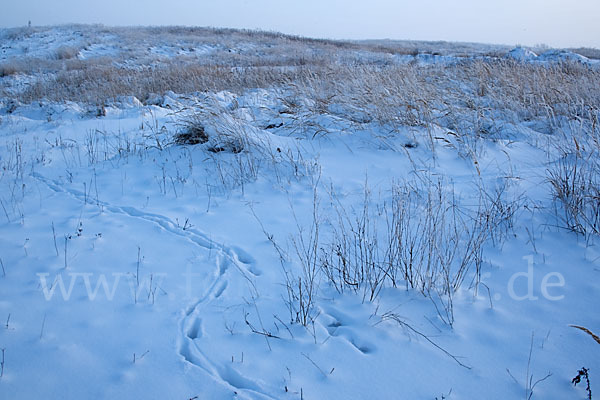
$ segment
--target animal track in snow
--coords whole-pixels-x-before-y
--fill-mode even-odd
[[[229,271],[229,266],[235,266],[245,279],[252,282],[251,277],[259,276],[261,272],[255,265],[254,258],[238,247],[230,247],[211,240],[208,235],[196,229],[181,230],[171,219],[163,215],[144,212],[133,207],[127,206],[118,206],[102,201],[95,202],[108,212],[115,214],[147,221],[172,234],[185,239],[204,249],[216,253],[216,269],[213,280],[204,295],[185,310],[179,324],[178,352],[185,361],[205,371],[217,381],[233,390],[242,398],[257,399],[255,398],[274,399],[256,382],[243,376],[229,365],[225,364],[221,365],[210,360],[204,353],[201,348],[203,333],[201,316],[204,306],[212,300],[221,297],[228,287],[228,279],[233,278]],[[56,193],[64,193],[79,201],[84,203],[88,202],[87,196],[83,193],[76,190],[66,188],[58,182],[49,179],[37,173],[30,175]]]

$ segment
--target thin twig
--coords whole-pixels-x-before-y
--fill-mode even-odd
[[[64,245],[64,268],[67,269],[67,253],[68,241],[68,237],[66,234],[64,237],[65,240]]]
[[[53,221],[52,224],[52,229],[53,233],[54,245],[57,256],[57,257],[59,256],[59,252],[57,246],[56,237],[56,233]]]
[[[311,359],[308,355],[303,352],[300,353],[311,362],[325,378],[327,378],[327,374]],[[330,372],[333,372],[333,368],[332,371]]]
[[[40,340],[42,339],[45,325],[46,318],[46,314],[44,314],[43,320],[40,333]]]
[[[281,339],[282,338],[269,332],[263,329],[262,331],[257,330],[248,320],[247,318],[249,314],[245,312],[245,322],[251,330],[253,333],[261,335],[265,337],[269,350],[272,350],[269,342],[268,339],[269,338]]]
[[[419,336],[420,336],[426,340],[432,345],[438,349],[451,358],[461,366],[467,369],[472,369],[472,367],[466,365],[460,361],[457,357],[453,355],[430,339],[428,336],[417,330],[405,322],[396,314],[387,312],[381,316],[382,320],[390,319],[395,321],[403,327],[408,329]]]
[[[286,329],[289,333],[292,339],[294,339],[294,335],[293,334],[289,328],[278,316],[274,314],[274,318],[278,320]]]
[[[0,378],[4,377],[3,376],[5,363],[5,348],[1,348],[3,349],[0,349],[2,353],[2,358],[0,362]]]
[[[600,338],[588,329],[584,327],[575,325],[571,325],[569,326],[580,330],[586,333],[592,337],[599,345],[600,343]]]

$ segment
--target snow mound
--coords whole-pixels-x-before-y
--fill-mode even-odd
[[[573,62],[580,62],[585,64],[589,64],[590,60],[586,57],[569,51],[561,50],[550,50],[545,52],[538,57],[539,61],[560,62],[570,61]]]
[[[530,50],[519,46],[513,49],[507,53],[506,58],[512,59],[518,61],[530,61],[535,59],[538,57],[537,54]]]

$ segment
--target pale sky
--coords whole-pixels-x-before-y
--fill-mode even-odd
[[[0,27],[25,26],[30,19],[33,25],[44,25],[70,23],[100,23],[106,25],[190,25],[271,30],[312,37],[344,39],[399,39],[465,41],[514,45],[518,44],[527,45],[545,44],[555,47],[574,47],[583,46],[600,48],[600,0],[361,0],[134,0],[2,0]]]

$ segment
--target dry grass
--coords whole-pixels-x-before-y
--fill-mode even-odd
[[[599,109],[589,109],[587,118],[580,118],[554,138],[554,146],[559,158],[548,167],[547,177],[551,186],[557,218],[561,226],[584,236],[589,239],[600,234],[600,127],[598,123],[600,113]]]
[[[228,60],[222,64],[204,65],[173,60],[152,67],[135,69],[120,67],[103,60],[86,61],[78,60],[65,60],[65,69],[46,75],[16,96],[18,100],[27,103],[44,98],[55,101],[69,100],[97,104],[122,96],[134,96],[143,101],[152,94],[170,91],[183,94],[196,92],[225,90],[237,93],[256,88],[291,88],[292,97],[312,99],[313,107],[307,111],[313,114],[338,113],[359,124],[375,122],[395,129],[401,126],[429,126],[436,124],[458,133],[470,133],[489,136],[499,132],[504,125],[537,120],[545,120],[543,130],[550,133],[574,118],[589,120],[591,112],[600,109],[600,93],[593,88],[600,87],[600,72],[577,64],[563,64],[552,66],[527,65],[506,61],[468,61],[448,66],[391,65],[342,65],[326,61],[320,56],[315,59],[289,58],[281,59],[276,67],[268,59],[254,65],[231,67]],[[17,66],[5,66],[5,76],[21,69]]]
[[[348,291],[360,294],[364,301],[374,301],[384,287],[400,287],[417,290],[434,301],[442,319],[450,325],[454,322],[452,299],[455,292],[467,281],[473,287],[477,287],[483,261],[483,249],[487,242],[501,242],[506,235],[501,232],[511,228],[515,210],[520,207],[520,198],[510,198],[506,190],[492,190],[483,187],[479,187],[479,203],[477,207],[466,207],[460,203],[452,188],[443,182],[422,177],[417,180],[394,185],[389,203],[373,201],[367,186],[360,210],[347,211],[333,193],[331,201],[335,210],[333,218],[326,221],[331,230],[322,243],[317,245],[320,250],[319,261],[320,271],[331,286],[341,293]]]
[[[586,333],[592,337],[599,345],[600,343],[600,338],[588,329],[584,327],[575,325],[569,325],[572,327],[580,330]]]
[[[550,134],[575,119],[590,122],[590,116],[600,108],[600,71],[578,63],[536,64],[519,63],[501,58],[455,58],[452,63],[438,64],[398,63],[393,57],[400,54],[435,53],[460,55],[483,53],[501,55],[503,48],[435,42],[364,41],[358,42],[313,39],[270,32],[224,29],[169,27],[127,28],[105,28],[101,26],[21,29],[2,31],[4,37],[23,38],[48,34],[60,29],[81,32],[80,42],[59,47],[53,56],[10,59],[0,64],[0,75],[28,74],[36,77],[29,86],[15,90],[8,81],[0,82],[0,96],[28,103],[42,99],[102,104],[121,96],[134,96],[143,101],[151,95],[171,91],[181,94],[224,90],[239,93],[256,88],[280,88],[288,92],[285,102],[298,103],[299,99],[309,99],[312,105],[303,109],[304,115],[337,114],[357,124],[374,123],[386,126],[392,131],[403,126],[429,127],[438,125],[458,134],[494,137],[511,124],[537,122],[536,129]],[[78,52],[107,38],[120,45],[111,56],[78,59]],[[152,53],[156,47],[167,49],[171,55],[167,57]],[[209,49],[198,54],[196,49]]]

